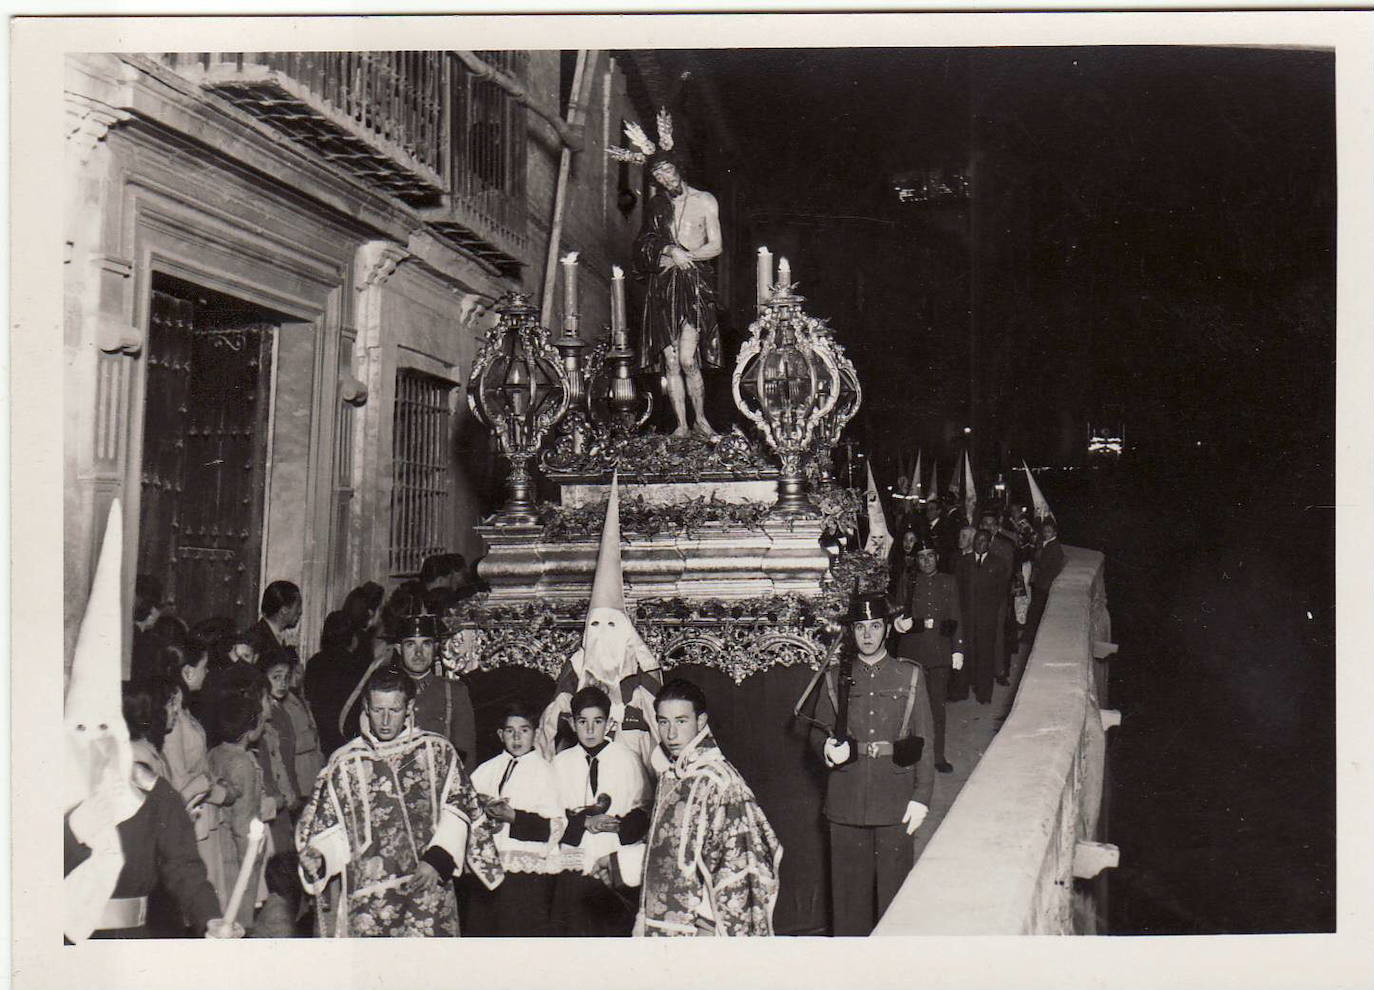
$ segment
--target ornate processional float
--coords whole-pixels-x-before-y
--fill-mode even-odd
[[[564,257],[565,324],[554,338],[523,296],[506,299],[473,364],[468,401],[510,465],[508,502],[478,528],[489,549],[478,570],[491,589],[444,617],[452,634],[439,651],[445,674],[464,678],[474,703],[480,759],[494,743],[503,705],[516,698],[551,709],[570,689],[571,658],[580,654],[613,477],[617,486],[619,560],[625,609],[643,645],[662,667],[659,676],[687,675],[708,694],[713,732],[751,787],[786,849],[773,928],[781,934],[819,934],[828,930],[826,839],[821,824],[823,778],[807,722],[794,716],[797,699],[811,693],[839,632],[836,621],[854,592],[886,589],[887,563],[853,547],[861,499],[832,480],[831,451],[863,400],[857,375],[827,323],[806,313],[783,259],[775,282],[767,249],[759,251],[758,311],[733,367],[732,396],[750,433],[661,435],[646,428],[654,397],[635,386],[636,351],[627,325],[623,276],[613,271],[610,340],[591,345],[579,335],[576,314],[576,258]],[[555,498],[540,503],[533,493],[541,481]]]
[[[655,196],[632,254],[634,275],[646,283],[645,304],[634,328],[627,322],[624,272],[612,268],[609,339],[593,344],[581,338],[575,253],[562,258],[564,324],[554,337],[523,296],[508,297],[474,359],[468,401],[510,466],[508,502],[477,528],[488,550],[477,571],[491,591],[465,602],[444,618],[452,634],[439,652],[445,674],[464,678],[475,707],[479,753],[494,746],[503,704],[515,699],[542,706],[541,734],[557,729],[561,701],[589,682],[606,688],[614,714],[623,702],[626,739],[656,727],[628,725],[630,700],[649,681],[688,676],[707,694],[712,732],[751,787],[786,849],[773,923],[779,934],[820,934],[828,930],[826,840],[821,815],[824,775],[797,698],[810,695],[839,635],[838,620],[854,591],[887,590],[887,561],[854,548],[861,498],[833,480],[831,452],[863,401],[858,377],[827,322],[806,313],[785,261],[759,249],[757,311],[732,369],[732,397],[745,425],[721,436],[706,422],[700,365],[722,359],[710,268],[720,249],[715,200],[686,184],[667,113],[659,113],[657,145],[637,126],[625,130],[637,150],[608,148],[614,158],[642,163],[663,193]],[[610,625],[589,623],[594,588],[611,587],[636,643],[618,647],[608,639]],[[638,388],[634,375],[662,359],[663,396]],[[671,435],[646,428],[657,397],[678,422]],[[689,325],[696,330],[697,362],[689,363],[677,353]]]
[[[823,537],[855,529],[859,498],[831,479],[831,450],[863,401],[858,377],[826,321],[806,314],[783,258],[775,286],[766,249],[760,249],[759,311],[735,362],[732,379],[733,402],[758,437],[736,428],[720,437],[660,435],[645,428],[654,397],[636,387],[621,272],[613,271],[610,340],[590,346],[578,333],[574,293],[562,334],[552,337],[526,296],[512,293],[497,308],[499,318],[480,345],[469,380],[468,403],[510,465],[507,503],[477,528],[489,549],[478,570],[492,590],[464,604],[449,620],[454,635],[440,652],[450,675],[516,665],[554,677],[580,642],[612,473],[619,474],[623,569],[627,601],[640,634],[668,668],[687,663],[725,671],[735,683],[775,666],[820,667],[833,634],[831,624],[855,589],[886,589],[886,563],[858,552],[834,558]],[[536,470],[559,492],[557,501],[535,502]],[[576,285],[576,255],[563,258],[565,287]]]

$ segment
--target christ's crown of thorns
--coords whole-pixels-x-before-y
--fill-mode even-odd
[[[660,109],[657,115],[656,126],[658,137],[657,146],[649,137],[640,125],[631,121],[624,123],[624,132],[634,149],[610,145],[606,150],[611,157],[618,161],[642,164],[658,152],[672,151],[674,145],[671,116],[666,109]]]

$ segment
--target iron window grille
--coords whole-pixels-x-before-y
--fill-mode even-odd
[[[452,418],[450,399],[454,385],[442,379],[410,368],[397,370],[393,428],[393,479],[391,503],[390,570],[393,577],[409,577],[418,573],[424,557],[447,550],[452,487],[450,453]]]

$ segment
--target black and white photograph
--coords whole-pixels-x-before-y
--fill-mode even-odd
[[[1371,14],[1311,11],[1169,14],[865,14],[23,19],[12,20],[12,487],[14,971],[15,986],[580,985],[796,985],[805,978],[880,986],[1132,985],[1154,969],[1162,986],[1367,986],[1374,982],[1367,652],[1370,531]],[[712,949],[646,938],[739,936]]]

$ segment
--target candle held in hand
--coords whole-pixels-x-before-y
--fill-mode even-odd
[[[249,881],[255,872],[254,867],[259,853],[265,840],[266,832],[262,821],[254,817],[249,824],[247,847],[224,915],[225,921],[232,922],[237,915]]]

